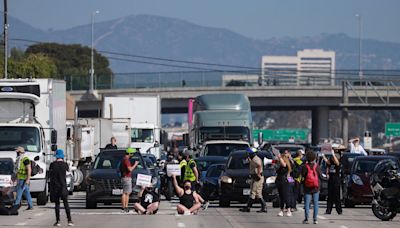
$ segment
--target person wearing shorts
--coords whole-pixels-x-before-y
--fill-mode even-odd
[[[125,155],[121,163],[120,169],[122,177],[121,181],[123,188],[123,193],[121,198],[121,202],[122,206],[121,208],[122,212],[128,213],[129,212],[129,208],[128,207],[130,194],[132,193],[132,171],[137,167],[138,163],[138,161],[136,161],[132,166],[130,161],[136,151],[136,149],[132,148],[128,148],[126,151]]]

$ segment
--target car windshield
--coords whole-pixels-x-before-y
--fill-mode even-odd
[[[39,130],[35,127],[12,127],[4,126],[0,128],[0,151],[14,151],[16,147],[24,147],[25,151],[32,152],[40,152],[40,134]]]
[[[248,146],[249,145],[243,144],[229,144],[223,143],[225,144],[209,144],[205,146],[204,151],[204,156],[219,156],[228,157],[231,153],[232,152],[236,150],[246,150]]]
[[[210,177],[219,177],[221,174],[223,170],[223,168],[218,166],[212,166],[214,167],[209,167],[211,168],[207,171],[207,175],[205,176]]]
[[[14,168],[14,166],[13,161],[8,159],[6,160],[1,159],[0,162],[0,175],[9,175],[13,174]]]
[[[140,142],[151,143],[155,140],[154,139],[153,129],[144,129],[132,128],[131,133],[131,142]]]
[[[119,156],[115,155],[111,155],[107,154],[108,155],[101,155],[96,158],[95,162],[94,169],[117,169],[123,158],[123,155],[122,157],[120,153]],[[130,160],[133,165],[135,161],[139,161],[139,163],[137,167],[138,169],[142,169],[144,167],[143,162],[138,155],[134,155]]]
[[[242,156],[231,156],[228,163],[228,169],[249,169],[249,162],[246,157]]]
[[[368,173],[372,173],[376,165],[379,161],[380,160],[358,160],[355,166],[355,173],[359,174]]]
[[[223,161],[196,161],[197,166],[200,172],[201,171],[207,171],[211,165],[216,164],[220,164],[225,162]]]

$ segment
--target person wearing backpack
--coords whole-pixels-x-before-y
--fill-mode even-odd
[[[26,156],[25,155],[25,151],[23,147],[20,147],[16,148],[17,157],[16,161],[17,173],[17,196],[14,205],[20,205],[22,198],[23,194],[28,202],[28,206],[27,210],[32,210],[33,208],[32,198],[30,192],[30,187],[29,189],[30,184],[31,172],[32,171],[31,167],[31,163],[30,159]]]
[[[129,208],[128,207],[130,194],[132,193],[132,171],[138,166],[139,162],[137,160],[132,166],[131,161],[130,161],[137,149],[133,148],[128,148],[122,161],[119,168],[121,173],[121,181],[123,188],[123,193],[121,197],[121,202],[122,206],[121,208],[122,212],[128,213],[129,212]]]
[[[313,200],[314,205],[313,218],[313,223],[318,225],[317,215],[318,217],[319,201],[320,183],[319,178],[321,174],[321,170],[317,163],[315,162],[316,158],[316,154],[312,151],[307,151],[306,156],[306,163],[303,165],[301,174],[303,178],[304,196],[305,214],[305,218],[302,224],[309,224],[308,220],[311,200]]]
[[[56,221],[53,226],[61,226],[60,219],[60,199],[62,199],[68,221],[68,226],[74,226],[74,223],[72,222],[69,204],[68,201],[68,193],[66,181],[66,174],[69,169],[68,164],[64,160],[64,151],[61,149],[57,149],[55,154],[56,160],[50,164],[49,170],[50,182],[49,184],[50,188],[50,200],[55,203],[55,207]]]

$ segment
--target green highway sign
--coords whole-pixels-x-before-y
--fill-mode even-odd
[[[309,137],[310,131],[310,129],[305,129],[301,128],[299,129],[254,129],[253,132],[253,137],[255,141],[258,140],[258,133],[261,132],[263,133],[263,140],[266,141],[289,141],[292,137],[295,141],[300,142],[307,142]]]
[[[400,137],[400,122],[394,122],[392,123],[386,123],[385,128],[385,135],[391,137]]]

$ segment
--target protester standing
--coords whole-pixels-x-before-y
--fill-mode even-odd
[[[290,162],[288,157],[285,152],[283,154],[279,153],[278,156],[278,165],[276,181],[275,181],[278,191],[280,202],[280,211],[277,216],[284,216],[284,209],[286,208],[287,212],[287,216],[291,217],[292,215],[290,206],[289,189],[288,177],[292,170]]]
[[[128,148],[126,151],[125,155],[120,165],[120,170],[122,178],[121,180],[123,188],[123,193],[121,197],[121,202],[122,206],[121,208],[122,212],[128,213],[129,212],[129,208],[128,207],[130,194],[132,193],[132,171],[136,168],[139,163],[137,160],[133,165],[132,165],[130,160],[133,156],[136,151],[136,149],[132,148]]]
[[[118,149],[118,148],[116,144],[116,139],[115,137],[111,137],[110,142],[110,144],[107,144],[105,148],[106,149]]]
[[[303,184],[304,192],[305,219],[303,220],[303,224],[309,224],[308,220],[311,200],[313,200],[314,207],[313,208],[313,223],[316,224],[318,223],[317,216],[318,216],[319,202],[320,183],[319,178],[321,174],[320,166],[315,162],[316,158],[316,154],[312,151],[308,151],[306,154],[306,162],[302,169]]]
[[[340,193],[341,178],[340,175],[340,163],[339,159],[340,153],[335,153],[333,149],[332,152],[332,156],[328,159],[323,153],[323,158],[326,164],[327,170],[326,169],[326,174],[328,178],[328,194],[327,205],[326,214],[331,214],[332,208],[333,208],[333,204],[335,204],[335,208],[338,214],[341,215],[342,211]]]
[[[262,194],[264,185],[263,164],[261,159],[257,156],[257,149],[255,148],[247,148],[247,158],[249,162],[250,173],[251,181],[251,194],[249,197],[246,207],[240,209],[240,211],[245,212],[250,212],[250,208],[251,208],[256,199],[259,199],[261,204],[261,210],[257,211],[258,213],[265,212],[266,214],[267,210],[266,203],[264,199]]]
[[[74,226],[74,223],[72,221],[69,204],[68,199],[68,191],[66,181],[66,174],[69,170],[68,164],[64,162],[64,150],[58,149],[55,154],[56,160],[50,164],[49,170],[50,180],[50,200],[55,203],[55,209],[56,221],[53,226],[61,226],[60,219],[60,199],[62,199],[67,217],[68,221],[68,226]]]
[[[184,154],[186,162],[184,173],[183,181],[189,181],[192,183],[192,187],[195,188],[198,183],[199,179],[199,174],[197,168],[196,163],[193,158],[193,151],[189,150],[186,150]]]
[[[350,140],[349,139],[350,151],[352,153],[361,154],[365,156],[368,156],[368,154],[360,144],[360,140],[359,138],[355,138]]]
[[[301,203],[301,185],[302,177],[301,172],[303,164],[303,156],[305,152],[303,150],[299,150],[296,152],[296,156],[297,157],[293,158],[293,164],[294,164],[293,168],[292,175],[295,180],[293,191],[293,202],[294,204],[292,208],[295,210],[297,210],[297,202]]]
[[[17,181],[18,179],[16,190],[17,188],[17,196],[14,205],[20,205],[20,204],[22,200],[22,196],[23,194],[28,202],[28,206],[27,210],[32,210],[33,208],[32,198],[30,192],[30,188],[31,168],[31,162],[27,156],[25,156],[25,151],[23,147],[19,147],[16,149],[17,157],[16,161],[17,173]]]

